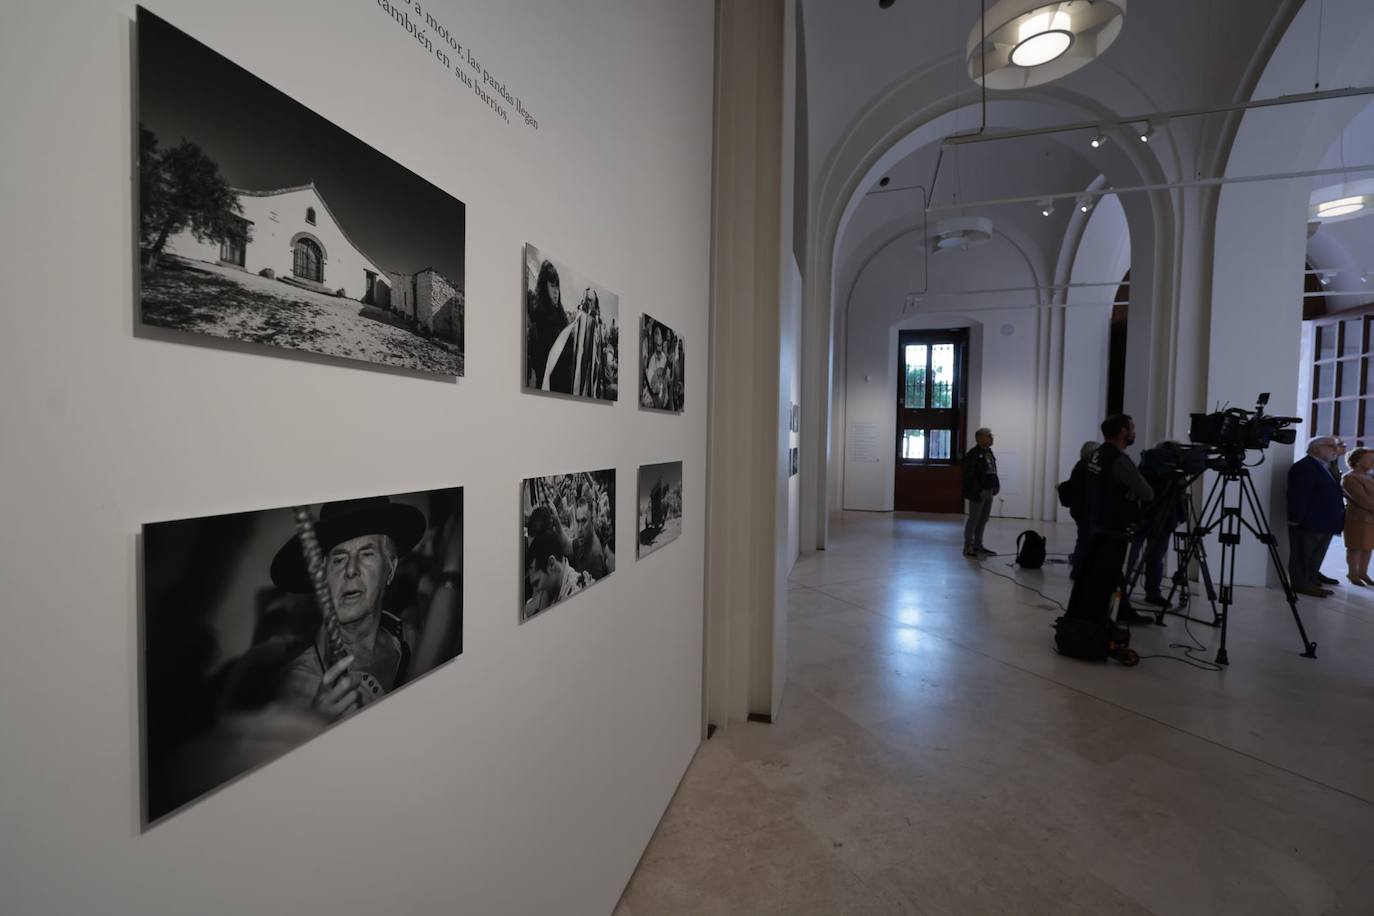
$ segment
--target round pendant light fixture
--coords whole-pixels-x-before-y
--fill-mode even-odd
[[[964,250],[987,242],[992,238],[993,230],[992,221],[985,217],[961,217],[942,218],[935,226],[930,241],[932,252],[955,250]]]
[[[1069,50],[1074,40],[1069,14],[1061,9],[1051,12],[1039,12],[1024,20],[1017,28],[1018,42],[1008,54],[1012,64],[1025,68],[1043,65],[1059,57]]]
[[[1308,222],[1318,226],[1323,223],[1366,217],[1374,212],[1374,178],[1366,178],[1333,185],[1312,192],[1309,199]]]
[[[1354,196],[1328,201],[1317,205],[1317,218],[1322,219],[1329,219],[1353,214],[1365,208],[1365,201],[1363,196]]]
[[[982,22],[975,24],[967,42],[967,62],[971,78],[990,89],[1009,90],[1040,85],[1063,77],[1081,68],[1103,53],[1116,40],[1123,26],[1127,0],[1060,0],[1048,3],[1043,0],[998,0],[986,13]]]

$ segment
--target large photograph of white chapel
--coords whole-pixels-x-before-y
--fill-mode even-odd
[[[465,204],[146,10],[138,9],[139,228],[139,314],[144,325],[446,376],[464,375]]]
[[[144,614],[141,630],[145,823],[149,825],[241,775],[276,758],[453,659],[463,651],[463,490],[451,488],[147,524],[142,531]]]
[[[550,392],[595,400],[617,401],[618,397],[619,332],[619,296],[527,242],[524,248],[524,270],[526,347],[525,384],[528,390]]]

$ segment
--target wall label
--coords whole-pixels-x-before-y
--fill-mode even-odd
[[[452,74],[459,83],[471,91],[493,113],[509,125],[518,119],[524,126],[539,130],[539,121],[508,88],[508,84],[482,65],[473,47],[463,42],[438,18],[425,10],[425,4],[419,0],[376,0],[377,7],[389,16],[413,38],[417,46]]]

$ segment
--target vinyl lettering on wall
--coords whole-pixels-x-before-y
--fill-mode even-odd
[[[480,62],[472,46],[459,40],[459,35],[426,9],[423,0],[376,0],[377,7],[413,38],[416,46],[451,73],[457,82],[468,89],[493,113],[510,126],[515,119],[538,131],[539,121],[508,88],[507,82],[497,77]]]

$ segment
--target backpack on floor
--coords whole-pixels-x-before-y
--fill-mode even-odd
[[[1046,558],[1046,539],[1035,530],[1025,530],[1017,538],[1017,551],[1014,564],[1026,569],[1038,569],[1042,567]]]
[[[1057,618],[1054,625],[1056,648],[1061,655],[1092,661],[1105,662],[1110,656],[1128,667],[1132,667],[1139,663],[1139,656],[1129,648],[1130,636],[1129,629],[1117,625],[1109,619],[1093,620],[1065,615]]]

